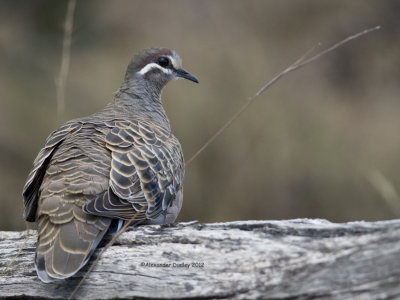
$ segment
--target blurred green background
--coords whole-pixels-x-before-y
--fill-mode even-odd
[[[181,140],[187,160],[218,129],[266,82],[320,41],[325,48],[349,35],[380,24],[382,29],[348,44],[312,64],[285,77],[261,96],[244,114],[187,168],[185,180],[185,200],[179,221],[199,220],[203,222],[212,222],[247,219],[326,218],[332,221],[376,220],[400,217],[400,201],[397,193],[400,189],[400,1],[324,1],[188,0],[170,1],[86,0],[77,2],[71,52],[71,63],[66,92],[66,108],[61,115],[57,115],[55,79],[59,73],[65,14],[68,1],[11,1],[0,1],[0,230],[20,230],[25,228],[22,216],[22,188],[33,161],[48,134],[67,120],[91,114],[111,101],[123,78],[126,66],[134,53],[149,46],[162,46],[174,49],[182,56],[184,67],[200,79],[199,86],[185,81],[171,83],[164,91],[163,100],[175,135]]]

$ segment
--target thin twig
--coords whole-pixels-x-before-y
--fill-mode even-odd
[[[376,169],[372,169],[369,173],[365,174],[367,179],[380,195],[384,202],[394,214],[396,217],[400,216],[400,198],[395,186],[383,173]]]
[[[76,0],[69,0],[66,15],[64,26],[64,34],[61,63],[59,75],[55,82],[56,86],[57,112],[59,116],[64,111],[65,103],[65,89],[67,77],[69,72],[70,58],[71,38],[72,34],[74,19],[74,13],[76,5]],[[4,274],[13,263],[20,253],[24,248],[30,234],[28,226],[27,229],[27,236],[23,244],[15,256],[0,274]]]
[[[273,78],[258,91],[254,96],[249,98],[247,102],[240,108],[238,112],[233,115],[208,141],[189,159],[186,162],[186,166],[189,164],[201,153],[223,132],[252,104],[255,99],[259,96],[266,90],[275,83],[281,78],[288,73],[298,69],[316,60],[326,54],[332,51],[346,43],[361,36],[369,33],[376,30],[380,29],[380,26],[375,26],[377,27],[370,28],[348,37],[343,40],[324,50],[307,59],[306,58],[308,54],[316,48],[319,44],[308,51],[299,59],[281,72]]]
[[[307,59],[305,58],[317,47],[314,47],[308,51],[292,64],[273,78],[259,90],[257,92],[254,96],[250,97],[246,103],[204,144],[190,159],[185,162],[184,166],[180,168],[173,174],[172,179],[162,186],[165,188],[173,181],[174,177],[194,160],[201,153],[223,132],[245,111],[254,100],[286,74],[302,67],[308,64],[348,42],[370,32],[380,29],[380,25],[375,27],[368,29],[348,37],[343,40],[324,50]],[[107,244],[101,251],[97,257],[93,262],[68,299],[72,299],[81,286],[83,282],[88,276],[100,258],[102,253],[104,253],[115,241],[132,223],[140,212],[139,210]],[[143,210],[147,210],[147,203],[143,208]],[[161,188],[154,196],[157,196],[160,192]]]
[[[64,112],[65,106],[65,95],[66,83],[69,71],[70,63],[71,41],[72,34],[74,21],[74,15],[76,4],[76,0],[69,0],[67,8],[66,16],[64,26],[64,33],[62,53],[61,64],[59,74],[55,82],[56,86],[57,112],[59,116]]]
[[[26,225],[26,235],[25,239],[23,243],[16,254],[7,265],[0,274],[3,275],[7,272],[7,271],[12,265],[16,259],[25,247],[26,244],[30,236],[30,230],[27,223],[25,223]]]

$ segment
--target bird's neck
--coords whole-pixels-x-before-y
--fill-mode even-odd
[[[170,125],[164,109],[161,102],[161,88],[155,88],[146,84],[124,83],[117,92],[114,99],[113,104],[119,108],[125,113],[127,118],[140,119],[151,122],[170,130]]]

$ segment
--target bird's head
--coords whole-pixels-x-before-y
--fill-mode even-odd
[[[155,87],[161,90],[169,81],[182,78],[198,83],[198,79],[193,75],[182,68],[182,62],[180,57],[175,51],[165,48],[150,48],[142,51],[134,56],[128,67],[125,78],[125,82],[129,84],[130,83],[138,81]]]

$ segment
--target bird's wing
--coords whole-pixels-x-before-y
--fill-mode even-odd
[[[38,230],[38,242],[36,251],[35,264],[39,278],[45,282],[69,277],[76,273],[89,259],[111,224],[112,219],[87,214],[83,212],[82,206],[86,203],[97,197],[107,194],[111,159],[110,152],[105,148],[104,137],[97,129],[95,125],[88,123],[84,123],[79,131],[69,132],[59,144],[53,152],[44,168],[44,175],[38,183],[36,177],[31,183],[38,185],[39,197],[37,210]]]
[[[155,219],[171,205],[182,185],[184,172],[183,168],[184,164],[181,146],[175,137],[167,130],[143,121],[122,121],[109,123],[110,131],[105,135],[106,146],[111,152],[111,165],[108,196],[99,197],[84,206],[84,211],[91,214],[113,218],[118,218],[127,220],[134,217],[136,222],[140,222]]]
[[[38,193],[49,162],[54,151],[58,146],[66,137],[69,134],[78,132],[83,125],[79,123],[67,123],[55,131],[47,138],[45,145],[41,150],[33,163],[33,167],[29,174],[23,189],[24,203],[25,209],[24,214],[24,218],[28,221],[32,222],[36,220],[36,213],[38,202]]]

